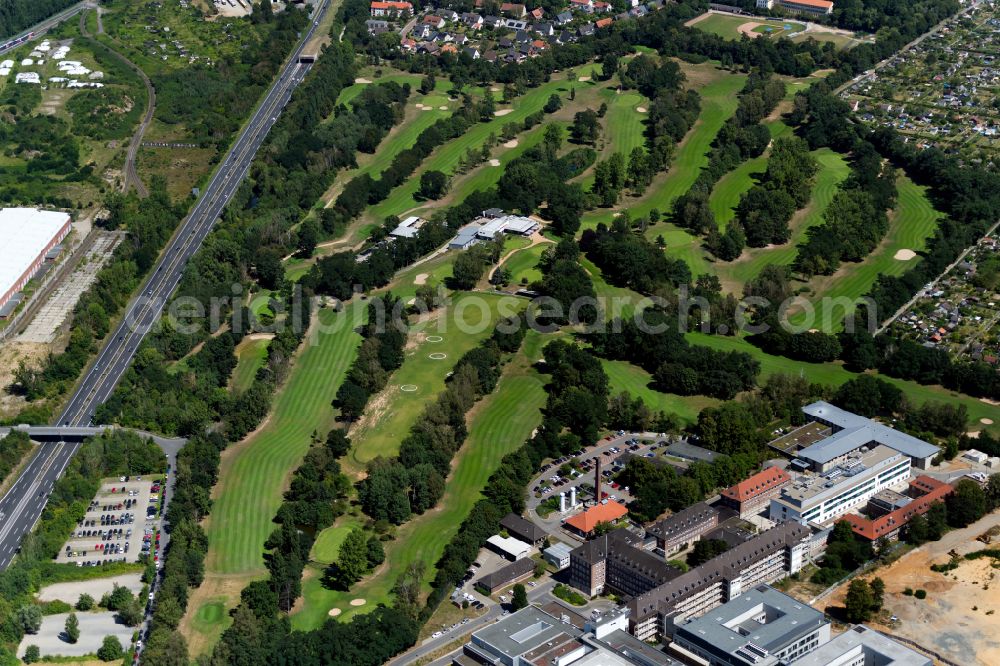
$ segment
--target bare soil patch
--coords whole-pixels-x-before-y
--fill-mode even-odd
[[[747,22],[740,25],[737,29],[740,34],[749,36],[751,38],[759,38],[764,33],[757,33],[753,30],[763,24],[756,22]]]

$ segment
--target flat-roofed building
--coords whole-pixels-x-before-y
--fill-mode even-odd
[[[711,666],[769,666],[787,663],[830,641],[830,626],[823,613],[767,585],[759,585],[705,614],[676,626],[671,649],[675,646],[704,660]]]
[[[496,552],[507,559],[513,561],[519,560],[528,557],[532,550],[532,545],[519,540],[513,537],[504,537],[500,535],[493,535],[487,539],[487,545]]]
[[[535,220],[523,216],[511,215],[503,215],[503,216],[491,218],[481,226],[477,232],[477,236],[482,239],[489,240],[493,239],[497,234],[512,234],[528,236],[536,231],[540,228],[540,224]]]
[[[409,216],[399,223],[400,224],[390,232],[390,236],[404,238],[411,238],[415,237],[420,228],[425,222],[422,218],[415,216]]]
[[[506,530],[508,534],[522,541],[532,544],[537,545],[541,544],[548,535],[546,531],[534,523],[514,513],[508,513],[501,521],[501,527]]]
[[[553,565],[558,570],[562,570],[571,566],[571,554],[574,548],[562,542],[558,542],[543,550],[542,555],[543,559],[548,563]]]
[[[792,662],[791,666],[932,666],[933,660],[864,625],[858,625],[836,637],[812,652]]]
[[[769,467],[734,485],[721,492],[722,504],[729,507],[738,512],[739,516],[743,518],[757,514],[768,508],[771,499],[779,495],[781,489],[791,482],[791,477],[783,470],[777,467]]]
[[[846,457],[835,467],[818,474],[803,475],[783,487],[779,496],[770,500],[769,518],[775,521],[795,520],[800,522],[824,524],[836,519],[852,510],[866,505],[871,497],[885,488],[904,488],[910,476],[910,458],[887,447],[879,445],[872,450],[861,450]]]
[[[630,611],[630,632],[643,641],[659,635],[672,636],[675,623],[693,617],[698,617],[760,584],[773,582],[801,570],[810,547],[812,531],[804,525],[793,522],[785,522],[764,532],[650,591],[632,598],[628,603]]]
[[[823,472],[837,466],[853,453],[880,445],[886,446],[910,458],[913,466],[922,469],[930,468],[933,458],[941,451],[939,447],[868,418],[842,409],[824,401],[818,401],[803,407],[803,412],[814,421],[831,427],[832,434],[816,443],[799,451],[797,456],[808,463],[814,471]]]
[[[2,257],[0,264],[0,313],[10,304],[17,302],[15,297],[40,270],[50,252],[64,239],[71,229],[71,219],[68,213],[57,211],[44,211],[33,208],[0,208],[0,238],[3,242]]]
[[[717,527],[719,520],[719,511],[704,502],[700,502],[673,514],[657,522],[647,529],[647,534],[656,538],[657,542],[657,550],[665,557],[698,540],[706,533]]]

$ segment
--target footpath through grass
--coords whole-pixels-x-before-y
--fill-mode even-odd
[[[496,390],[475,406],[468,418],[470,435],[456,457],[444,496],[435,509],[414,518],[400,527],[395,540],[386,544],[387,561],[378,572],[357,584],[348,592],[333,591],[322,587],[322,567],[310,563],[303,581],[304,604],[291,618],[294,630],[311,630],[321,625],[333,607],[343,611],[338,619],[345,620],[356,614],[370,611],[379,603],[391,603],[390,591],[396,580],[411,562],[426,562],[425,592],[434,575],[434,564],[476,501],[480,498],[482,489],[504,455],[519,448],[541,421],[541,409],[545,401],[543,378],[530,366],[541,357],[542,335],[529,331],[523,348],[505,368]],[[364,606],[350,606],[352,599],[365,599]],[[326,539],[325,532],[320,534],[320,540]]]

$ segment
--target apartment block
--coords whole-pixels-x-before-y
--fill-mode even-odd
[[[719,518],[718,511],[704,502],[700,502],[677,512],[659,521],[647,529],[647,534],[656,538],[658,553],[666,557],[698,540],[706,533],[718,526]]]

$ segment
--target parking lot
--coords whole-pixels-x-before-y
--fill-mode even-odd
[[[121,477],[104,481],[96,496],[91,502],[86,514],[60,552],[56,561],[62,563],[74,563],[80,566],[95,566],[110,562],[136,562],[141,554],[152,553],[156,558],[159,541],[159,509],[161,501],[161,477]]]
[[[77,612],[80,634],[77,643],[71,643],[65,638],[64,628],[68,613],[44,616],[40,630],[36,634],[26,634],[18,647],[18,655],[23,656],[28,645],[38,645],[43,656],[53,656],[76,657],[95,653],[101,647],[104,637],[110,635],[115,636],[124,648],[129,647],[134,628],[118,622],[115,613],[109,612]]]

